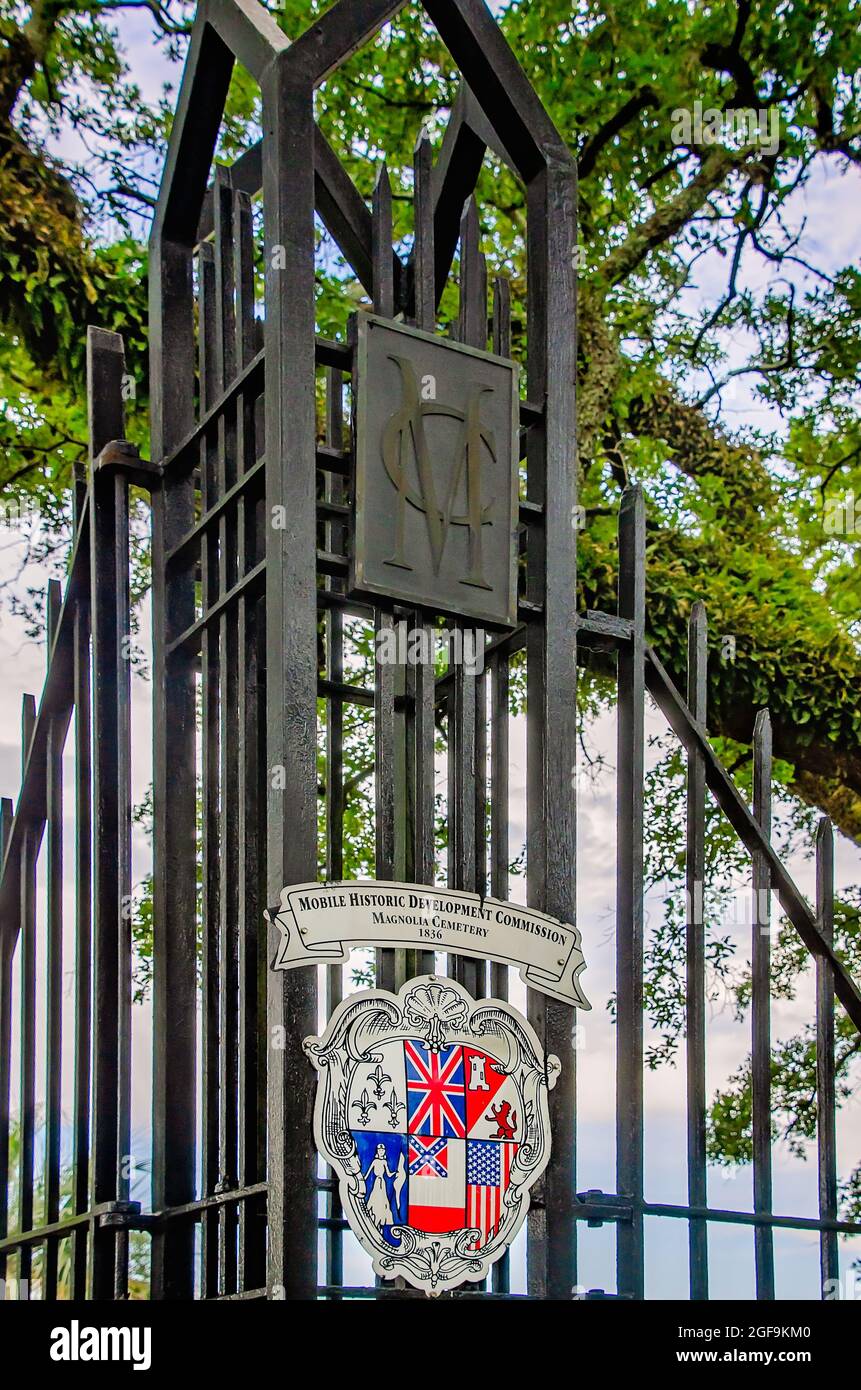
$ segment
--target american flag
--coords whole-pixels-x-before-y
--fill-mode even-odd
[[[503,1212],[503,1196],[509,1185],[512,1166],[519,1146],[513,1143],[467,1140],[467,1226],[478,1229],[481,1234],[474,1248],[479,1249],[488,1243],[499,1229]]]

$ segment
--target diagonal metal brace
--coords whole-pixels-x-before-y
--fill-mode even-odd
[[[835,993],[855,1026],[861,1033],[861,992],[821,930],[818,921],[769,840],[760,827],[709,743],[705,729],[694,717],[655,653],[646,647],[646,684],[674,731],[689,752],[697,752],[703,760],[706,782],[716,801],[750,853],[761,855],[771,875],[771,883],[784,911],[812,955],[826,963],[833,973]]]

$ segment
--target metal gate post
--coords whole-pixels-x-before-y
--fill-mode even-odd
[[[317,658],[315,454],[314,189],[313,82],[291,62],[289,50],[273,61],[262,84],[264,115],[263,187],[266,276],[265,364],[267,749],[267,890],[270,904],[276,904],[283,884],[316,879],[316,742]],[[315,1161],[310,1141],[314,1078],[302,1050],[302,1040],[316,1028],[316,973],[309,970],[268,974],[268,1164],[269,1204],[268,1285],[270,1297],[316,1298],[316,1210]],[[270,926],[269,959],[276,953],[278,930]]]

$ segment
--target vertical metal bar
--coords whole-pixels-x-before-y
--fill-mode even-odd
[[[701,755],[695,750],[688,753],[686,841],[686,1042],[688,1204],[703,1209],[707,1204],[706,1120],[705,1007],[706,1001],[704,899],[705,853],[705,767]],[[693,717],[705,726],[707,709],[707,622],[705,606],[698,600],[691,611],[688,635],[687,702]],[[708,1230],[706,1221],[693,1218],[689,1223],[689,1283],[691,1300],[708,1299]]]
[[[218,365],[218,336],[220,331],[217,327],[215,250],[211,243],[203,242],[198,251],[198,343],[197,348],[199,399],[201,417],[213,406],[219,395],[221,374]],[[215,451],[209,438],[202,443],[201,462],[201,489],[208,488],[209,502],[214,502],[217,483]]]
[[[73,517],[73,535],[77,536],[88,488],[86,467],[80,462],[74,462],[73,467],[73,488],[72,495]]]
[[[47,1018],[46,1041],[46,1113],[43,1221],[50,1224],[58,1219],[60,1203],[60,1153],[61,1131],[63,931],[62,907],[63,847],[62,771],[63,735],[58,717],[54,717],[49,724],[46,759],[47,865],[47,948],[45,965]],[[50,579],[47,596],[47,652],[49,673],[51,664],[61,605],[60,581]],[[50,1237],[45,1244],[42,1293],[45,1300],[51,1301],[57,1298],[58,1242]]]
[[[2,863],[8,848],[14,814],[14,807],[11,798],[3,797],[0,800],[0,865]]]
[[[260,966],[267,967],[260,948],[261,801],[259,795],[259,629],[257,603],[241,596],[237,612],[240,671],[238,697],[239,762],[237,800],[238,807],[239,877],[238,929],[239,933],[239,1185],[253,1186],[265,1176],[260,1154],[265,1144],[265,1115],[259,1103],[261,1076],[259,999]],[[248,365],[255,352],[254,246],[252,203],[247,194],[237,192],[234,209],[237,361],[240,369]],[[258,1288],[265,1284],[265,1207],[258,1197],[244,1201],[240,1209],[238,1286],[243,1290]],[[241,499],[238,515],[237,577],[242,577],[258,560],[256,507],[253,500]],[[246,473],[256,460],[254,397],[243,392],[237,403],[237,472]]]
[[[383,676],[376,662],[375,713],[376,810],[378,878],[407,877],[406,862],[412,853],[407,834],[409,820],[414,749],[408,746],[413,730],[413,717],[406,712],[404,698],[408,681],[411,685],[414,677],[401,666],[392,666]],[[393,238],[391,188],[386,164],[380,164],[375,185],[372,214],[373,298],[375,312],[390,318],[394,313]],[[376,973],[378,986],[395,990],[415,969],[415,954],[402,951],[377,950]],[[420,220],[426,238],[430,207],[427,158],[417,179],[415,197],[417,237]],[[387,614],[379,614],[377,632],[392,632],[392,618]],[[331,612],[329,622],[339,616]],[[433,273],[431,244],[431,279]]]
[[[393,671],[402,708],[393,731],[393,768],[398,780],[392,791],[392,815],[398,831],[392,830],[393,860],[396,842],[403,872],[421,882],[433,881],[433,722],[434,670],[420,662],[418,666]],[[431,182],[432,153],[426,130],[420,133],[414,153],[415,313],[417,326],[432,329],[435,318],[433,220]],[[385,164],[381,166],[375,187],[373,213],[374,303],[377,313],[391,315],[394,311],[391,188]],[[433,970],[432,952],[377,952],[378,982],[394,989],[412,975]],[[431,645],[431,629],[417,612],[413,619],[423,644]],[[377,801],[377,815],[388,815],[388,805]]]
[[[632,1200],[632,1222],[617,1227],[618,1291],[640,1300],[644,1295],[643,1196],[643,819],[644,729],[645,513],[641,488],[629,487],[622,496],[619,520],[619,616],[632,621],[632,638],[618,653],[617,777],[617,1093],[616,1158],[619,1192]]]
[[[435,679],[433,667],[433,628],[423,620],[421,610],[415,610],[408,617],[408,661],[403,669],[404,709],[402,716],[403,792],[405,815],[402,828],[404,880],[431,884],[434,874],[433,820],[434,816],[434,711]],[[432,973],[436,964],[433,950],[401,950],[396,953],[399,984],[418,975]]]
[[[420,661],[413,667],[415,788],[414,793],[414,871],[417,883],[432,884],[435,874],[434,833],[435,809],[435,662],[433,625],[423,620],[422,614],[417,610],[413,625],[414,640],[419,644]],[[429,973],[433,967],[433,953],[423,953],[422,972]]]
[[[130,1196],[130,1176],[133,1159],[131,1152],[132,976],[131,922],[132,910],[131,857],[131,650],[129,488],[125,478],[118,474],[113,480],[114,496],[114,591],[116,595],[116,635],[117,747],[116,794],[117,930],[118,1087],[117,1190],[120,1200],[127,1201]],[[127,1298],[129,1241],[128,1230],[116,1232],[115,1298]]]
[[[20,929],[19,946],[21,965],[20,1010],[20,1082],[19,1121],[18,1221],[21,1232],[28,1232],[33,1228],[34,1208],[35,1075],[36,1061],[36,881],[37,840],[35,829],[24,830],[20,866]],[[32,1277],[32,1246],[25,1245],[20,1248],[18,1273],[19,1283],[29,1288]]]
[[[167,556],[193,525],[196,500],[192,458],[183,467],[168,470],[153,496],[153,880],[153,1201],[157,1209],[186,1205],[195,1195],[197,1120],[196,1093],[198,896],[197,881],[196,655],[185,647],[172,645],[194,620],[197,557],[190,549],[168,567]],[[175,179],[173,163],[155,214],[149,252],[151,451],[154,461],[162,462],[194,426],[195,352],[193,249],[197,239],[197,199],[202,197],[235,60],[228,47],[209,25],[201,24],[194,31],[178,115],[182,136],[181,172]],[[181,1219],[166,1221],[152,1240],[152,1298],[185,1299],[194,1296],[195,1276],[193,1222]]]
[[[62,730],[60,717],[55,717],[49,726],[47,758],[47,956],[46,961],[47,995],[45,1183],[44,1222],[50,1225],[59,1219],[60,1201],[60,1176],[62,1048],[63,926],[63,835]],[[43,1296],[47,1301],[57,1298],[58,1241],[49,1238],[46,1243],[43,1279]],[[49,626],[49,654],[56,621],[56,616]],[[57,612],[56,602],[49,611]]]
[[[460,295],[458,336],[462,343],[484,350],[487,344],[487,277],[485,259],[479,248],[480,233],[477,206],[474,198],[470,196],[462,214],[460,228],[461,259],[460,264]],[[464,805],[463,812],[471,823],[471,865],[467,866],[466,886],[484,895],[486,888],[486,694],[483,676],[466,670],[464,677],[471,687],[469,699],[472,709],[472,806]],[[486,993],[486,963],[477,960],[470,967],[470,992],[479,998]],[[474,656],[483,655],[485,635],[482,629],[462,630],[462,639],[473,641]],[[461,660],[466,656],[462,648]]]
[[[239,1059],[238,1007],[239,967],[238,951],[239,861],[236,790],[239,778],[238,669],[238,607],[223,609],[220,618],[219,778],[221,790],[219,817],[220,920],[219,925],[220,1002],[220,1067],[219,1192],[235,1188],[238,1176],[238,1081]],[[218,388],[224,391],[236,373],[234,193],[229,169],[217,168],[214,193],[215,231],[215,291]],[[220,1291],[227,1295],[236,1292],[237,1266],[237,1208],[232,1204],[222,1208],[220,1219]],[[226,509],[219,518],[219,596],[223,598],[237,578],[237,530],[235,509]],[[227,409],[218,421],[218,494],[223,498],[236,480],[236,428],[233,410]]]
[[[455,743],[457,747],[454,806],[455,852],[464,877],[458,885],[484,894],[486,890],[486,700],[483,677],[464,667],[466,650],[463,644],[459,655],[461,664],[455,674]],[[475,198],[469,197],[460,222],[460,292],[458,338],[467,345],[485,350],[487,342],[487,281],[485,259],[479,248],[479,223]],[[458,976],[476,999],[486,994],[486,963],[479,959],[455,961]],[[473,641],[475,655],[484,650],[485,638],[482,629],[471,630],[460,626],[461,642]]]
[[[511,330],[510,285],[508,278],[503,276],[495,276],[493,284],[493,352],[499,356],[511,357]]]
[[[123,1070],[128,1058],[127,1013],[121,1005],[120,984],[124,897],[129,892],[127,866],[122,853],[121,761],[128,710],[128,662],[122,659],[123,593],[116,591],[121,569],[118,505],[120,481],[95,466],[99,453],[110,440],[124,437],[122,382],[125,367],[122,340],[119,335],[90,327],[87,342],[90,443],[90,563],[92,630],[94,747],[93,752],[93,790],[95,815],[93,899],[94,911],[93,1128],[92,1204],[116,1201],[119,1196],[119,1167],[122,1133]],[[92,1232],[92,1297],[111,1300],[126,1280],[116,1231],[95,1225]]]
[[[252,198],[246,193],[238,189],[234,195],[234,267],[233,274],[236,298],[235,311],[235,354],[237,367],[240,371],[251,362],[256,350],[256,331],[254,265],[255,254]],[[254,441],[244,441],[238,456],[244,471],[255,462],[253,455],[248,453],[246,446]]]
[[[220,1030],[221,995],[220,958],[221,883],[219,833],[220,778],[219,700],[220,694],[220,633],[217,624],[206,623],[201,638],[201,818],[203,967],[202,974],[202,1179],[204,1196],[215,1195],[219,1180],[219,1144]],[[220,385],[217,348],[220,331],[217,327],[215,250],[209,243],[200,246],[198,265],[198,361],[200,408],[202,416],[219,396]],[[204,1299],[219,1293],[219,1215],[216,1208],[203,1213],[201,1225],[201,1289]],[[219,589],[219,538],[217,528],[210,526],[202,539],[200,555],[201,609],[205,615],[217,600]],[[201,443],[200,466],[201,509],[205,512],[217,501],[219,490],[217,441],[210,429]]]
[[[344,1284],[343,1231],[334,1225],[326,1231],[326,1274],[327,1284],[334,1288]],[[326,969],[326,1001],[327,1017],[331,1017],[332,1013],[342,999],[342,967],[331,966]],[[334,1185],[327,1195],[326,1213],[331,1222],[336,1222],[342,1218],[343,1214],[337,1175],[331,1168],[328,1173],[334,1181]]]
[[[837,1217],[837,1182],[834,988],[832,971],[826,962],[816,957],[816,1035],[818,1195],[820,1221],[834,1221]],[[818,824],[816,843],[816,905],[819,928],[826,942],[833,945],[834,925],[833,879],[834,875],[834,842],[831,820],[825,815]],[[838,1236],[834,1230],[820,1231],[820,1257],[821,1297],[825,1298],[839,1276]]]
[[[382,162],[378,169],[374,189],[372,213],[372,256],[373,264],[374,312],[389,319],[394,313],[394,292],[392,246],[393,238],[391,188],[386,163]]]
[[[284,529],[267,528],[266,583],[267,655],[267,767],[284,767],[283,791],[269,785],[268,818],[268,902],[277,903],[282,886],[316,878],[316,725],[317,663],[315,439],[314,193],[313,152],[315,135],[312,82],[289,68],[289,49],[271,62],[262,83],[264,128],[263,187],[266,264],[266,499],[269,516],[284,515]],[[270,1048],[268,1073],[269,1159],[269,1287],[289,1298],[315,1298],[317,1285],[317,1201],[314,1157],[307,1138],[311,1130],[314,1082],[300,1043],[316,1026],[316,977],[313,971],[269,972],[268,1025],[288,1041],[283,1049]],[[268,950],[274,956],[278,933],[272,925]]]
[[[238,1173],[238,1115],[237,1108],[239,1059],[238,1004],[239,965],[238,950],[238,809],[235,791],[238,782],[239,750],[237,721],[238,705],[238,649],[236,623],[237,611],[221,617],[222,691],[219,709],[221,718],[220,738],[222,799],[220,813],[221,917],[220,921],[221,993],[220,1035],[221,1039],[219,1190],[226,1191],[236,1186]],[[232,1204],[223,1208],[221,1215],[221,1290],[228,1294],[236,1291],[237,1261],[237,1209]]]
[[[476,821],[477,781],[476,771],[477,683],[475,674],[466,668],[463,659],[464,624],[458,622],[457,631],[461,647],[448,655],[453,682],[448,704],[448,825],[449,829],[448,877],[450,887],[474,891],[476,884]],[[451,954],[448,959],[449,974],[463,985],[477,999],[484,995],[485,961]]]
[[[475,675],[476,704],[475,729],[475,866],[474,888],[483,898],[487,893],[488,861],[487,822],[487,681],[483,672]],[[476,654],[481,650],[483,660],[484,634],[483,630],[475,630]]]
[[[433,162],[431,142],[427,129],[423,127],[416,141],[413,164],[414,180],[414,248],[413,253],[414,283],[414,313],[416,326],[426,331],[433,332],[436,317],[435,306],[433,203],[431,183]]]
[[[478,766],[478,754],[483,748],[478,705],[478,684],[474,670],[465,668],[466,643],[473,638],[483,646],[484,632],[474,632],[459,622],[449,649],[449,673],[453,677],[448,702],[447,734],[448,796],[448,874],[450,886],[474,891],[478,886],[478,804],[485,771]],[[470,346],[485,348],[487,327],[486,272],[479,246],[478,214],[474,198],[467,199],[460,221],[459,315],[453,337]],[[477,998],[485,994],[486,963],[477,959],[450,955],[447,970]]]
[[[571,523],[576,499],[576,285],[571,263],[576,234],[576,169],[561,143],[527,187],[528,398],[544,402],[544,420],[531,430],[527,466],[528,499],[544,504],[543,536],[529,537],[529,589],[543,605],[543,621],[530,623],[527,635],[527,885],[530,905],[573,923],[575,914],[576,800],[573,772],[576,749],[576,533]],[[528,1261],[529,1291],[567,1300],[576,1282],[576,1235],[572,1218],[575,1188],[576,1118],[576,1079],[571,1010],[532,991],[528,1001],[528,1014],[546,1051],[561,1058],[561,1074],[549,1098],[555,1150],[536,1197],[544,1196],[544,1208],[530,1213]]]
[[[389,881],[395,877],[395,729],[394,708],[396,664],[387,657],[388,650],[394,645],[395,629],[392,613],[378,609],[376,621],[376,632],[374,704],[375,778],[375,819],[376,841],[375,875],[378,880]],[[395,954],[392,950],[378,949],[376,953],[377,987],[391,990],[395,988]]]
[[[480,231],[475,197],[470,197],[466,202],[460,224],[460,296],[458,336],[460,342],[484,350],[487,343],[487,280],[485,260],[479,248]]]
[[[506,654],[495,653],[490,664],[491,704],[491,779],[490,848],[491,896],[503,901],[507,900],[509,888],[509,659]],[[491,968],[491,995],[505,1000],[508,996],[508,967],[494,964]]]
[[[57,634],[59,617],[62,604],[62,595],[60,581],[55,579],[50,579],[48,585],[46,600],[46,632],[47,656],[49,668],[55,639]]]
[[[215,322],[217,369],[220,388],[224,390],[235,377],[237,355],[235,291],[234,215],[235,198],[230,167],[218,165],[215,172],[214,189],[215,274],[216,278],[216,317]]]
[[[330,882],[343,878],[344,788],[343,736],[344,732],[343,701],[340,695],[331,695],[327,703],[326,775],[326,875]],[[326,374],[326,443],[341,450],[344,440],[343,401],[343,374],[329,367]],[[337,687],[344,681],[343,616],[341,609],[333,606],[326,614],[326,668],[330,682]],[[333,1288],[343,1283],[343,1232],[333,1224],[327,1231],[326,1242],[327,1283]],[[326,1005],[328,1018],[341,1001],[343,992],[343,966],[328,966],[326,973]],[[388,265],[391,270],[391,226],[389,217],[387,246],[385,229],[379,230],[378,204],[380,181],[379,174],[375,196],[375,284],[379,284],[378,260],[381,242],[385,247]],[[336,1223],[343,1215],[336,1174],[331,1170],[335,1183],[327,1198],[327,1216]],[[344,543],[344,523],[332,521],[327,526],[327,549],[340,551]],[[329,501],[341,503],[344,496],[343,479],[329,473],[325,482]],[[331,589],[342,588],[342,581],[329,577],[326,584]],[[375,299],[377,312],[383,311]]]
[[[10,1106],[12,1015],[12,988],[13,942],[16,936],[15,923],[7,919],[4,924],[6,933],[0,932],[0,1242],[8,1232]],[[11,799],[3,797],[0,801],[0,866],[8,846],[13,816],[13,805]],[[0,1279],[6,1279],[7,1254],[0,1252]]]
[[[403,700],[405,689],[405,673],[397,647],[403,628],[395,622],[393,613],[378,608],[376,612],[374,669],[375,808],[376,846],[375,875],[378,880],[403,880],[405,872],[406,762],[404,741],[405,731]],[[401,987],[413,966],[414,953],[402,949],[378,948],[375,953],[377,987],[393,991]],[[396,713],[396,697],[401,707]]]
[[[415,882],[413,852],[414,846],[411,821],[415,780],[414,756],[415,752],[413,700],[414,673],[408,662],[400,662],[396,668],[394,725],[395,733],[394,753],[395,786],[395,879],[400,882]],[[401,948],[395,951],[396,962],[395,973],[397,988],[417,973],[419,956],[426,954]],[[398,618],[400,630],[406,635],[408,631],[402,609]]]
[[[154,883],[153,1030],[153,1201],[158,1210],[193,1201],[195,1186],[195,1143],[197,937],[196,728],[194,658],[185,650],[168,651],[169,644],[185,630],[195,617],[195,578],[192,558],[167,570],[166,554],[188,530],[194,518],[194,483],[190,473],[172,471],[153,495],[153,658],[154,798],[153,869]],[[152,454],[158,462],[188,433],[194,418],[194,329],[191,246],[169,240],[158,223],[149,258]],[[154,1234],[152,1244],[152,1297],[190,1299],[194,1286],[194,1241],[191,1223],[172,1220]]]
[[[754,1212],[770,1213],[772,1208],[770,996],[770,872],[761,855],[753,855],[752,873],[753,885],[752,941],[752,1119]],[[769,712],[764,708],[756,715],[753,744],[753,814],[766,837],[771,835],[772,732]],[[775,1296],[773,1234],[771,1226],[756,1226],[755,1231],[756,1299],[773,1300]]]
[[[490,856],[491,896],[506,902],[509,889],[509,657],[498,652],[492,657],[489,673],[491,696],[491,790],[490,813]],[[508,967],[493,962],[490,967],[490,994],[492,998],[508,999]],[[510,1261],[508,1251],[492,1268],[492,1287],[495,1292],[508,1292],[510,1288]],[[494,329],[499,320],[494,316]]]
[[[343,819],[344,815],[343,754],[343,700],[338,696],[331,696],[328,701],[327,776],[327,877],[332,881],[338,881],[343,875]],[[327,368],[327,396],[326,443],[334,448],[343,448],[343,379],[341,373],[332,368]],[[326,623],[327,645],[327,670],[330,682],[337,686],[344,682],[343,640],[343,613],[335,606],[328,613]],[[330,473],[327,477],[328,498],[333,502],[341,502],[343,498],[343,481]],[[329,548],[338,549],[343,543],[343,524],[330,521],[328,529]],[[338,581],[329,577],[328,586],[333,589]],[[340,987],[340,967],[331,967],[337,974]]]
[[[333,1225],[326,1232],[326,1272],[327,1284],[331,1287],[337,1287],[344,1283],[343,1231]],[[327,967],[326,978],[326,999],[327,1017],[331,1017],[332,1012],[342,1000],[342,967]],[[326,1214],[332,1222],[337,1222],[343,1215],[337,1175],[331,1168],[328,1173],[334,1181],[334,1185],[327,1195]]]
[[[74,632],[75,778],[75,1027],[72,1155],[73,1171],[73,1210],[77,1215],[87,1210],[90,1180],[90,1101],[92,950],[92,840],[90,637],[89,597],[84,594],[76,606]],[[74,1299],[84,1298],[87,1290],[88,1230],[82,1226],[77,1228],[73,1238],[72,1295]]]
[[[375,794],[376,816],[376,878],[391,880],[394,874],[395,840],[394,700],[396,664],[387,659],[386,653],[395,635],[393,616],[390,612],[379,611],[376,623],[375,692]]]
[[[399,817],[403,828],[403,755],[402,739],[404,718],[395,714],[396,687],[403,686],[404,674],[399,667],[380,660],[381,644],[395,635],[392,614],[380,612],[377,616],[375,670],[375,780],[376,878],[393,879],[396,873],[396,842],[403,852],[404,838],[396,834]],[[372,228],[373,300],[375,312],[390,317],[394,311],[391,190],[387,169],[383,162],[378,171],[373,197]],[[379,949],[375,953],[377,986],[394,990],[399,985],[398,952]],[[421,194],[416,186],[416,213],[426,190],[423,181]],[[330,623],[336,614],[329,613]]]
[[[491,703],[491,802],[490,849],[491,895],[500,900],[507,900],[509,889],[509,657],[497,654],[492,660],[490,671]],[[495,276],[493,281],[492,350],[498,356],[511,357],[511,313],[510,282],[506,276]],[[508,999],[508,968],[494,963],[490,968],[490,993],[493,998]],[[496,1292],[509,1291],[509,1257],[507,1253],[492,1269],[492,1287]]]
[[[22,786],[25,780],[36,721],[36,708],[35,697],[31,694],[25,694],[22,698],[22,714],[21,719],[22,741]]]
[[[410,717],[408,706],[410,681],[408,677],[407,662],[400,659],[403,654],[399,650],[395,676],[394,721],[394,772],[395,776],[394,799],[394,879],[403,882],[411,879],[411,846],[409,832],[409,809],[410,799],[409,784],[412,774],[411,739],[409,729]],[[405,639],[408,631],[403,609],[396,609],[395,613],[399,642]],[[406,954],[401,952],[402,963],[406,964]]]
[[[123,379],[125,367],[121,335],[90,326],[87,332],[87,377],[89,452],[91,466],[105,446],[114,440],[123,438],[125,425],[123,399]]]

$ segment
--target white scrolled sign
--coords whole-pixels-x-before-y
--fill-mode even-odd
[[[279,910],[265,914],[279,928],[282,938],[272,968],[288,970],[297,966],[346,963],[352,948],[363,945],[439,951],[479,957],[519,969],[526,985],[581,1009],[591,1009],[577,978],[585,966],[578,929],[533,909],[459,890],[396,882],[307,883],[283,888]]]

